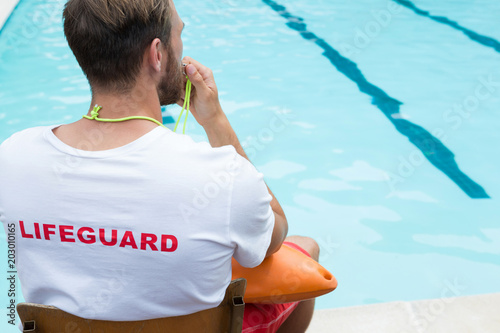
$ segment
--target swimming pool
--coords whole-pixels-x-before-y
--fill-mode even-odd
[[[253,162],[263,174],[287,213],[291,233],[312,236],[322,248],[321,263],[337,276],[339,290],[318,299],[317,308],[329,308],[401,300],[413,300],[500,292],[500,176],[500,136],[497,129],[500,124],[500,50],[495,47],[500,39],[500,3],[491,0],[465,1],[342,0],[338,1],[312,0],[227,0],[223,1],[177,1],[178,10],[185,23],[184,52],[214,69],[223,107]],[[64,39],[60,19],[62,0],[22,0],[0,35],[0,141],[27,127],[75,121],[88,109],[90,98],[88,86]],[[205,140],[202,130],[191,117],[186,131],[197,140]],[[180,109],[173,107],[165,110],[165,121],[171,124]],[[8,286],[2,281],[0,285],[3,295]],[[6,243],[2,238],[2,253],[6,253]]]

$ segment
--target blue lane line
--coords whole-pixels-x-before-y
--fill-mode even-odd
[[[490,37],[479,34],[464,27],[460,25],[456,22],[449,19],[447,17],[430,15],[430,12],[422,10],[416,7],[411,1],[405,0],[392,0],[397,3],[413,11],[417,14],[422,16],[427,17],[435,21],[449,26],[457,30],[461,31],[472,40],[477,42],[487,47],[490,47],[500,53],[500,42]]]
[[[465,174],[460,169],[454,158],[454,154],[439,140],[433,136],[425,129],[404,119],[393,118],[393,115],[399,114],[400,107],[403,103],[391,97],[380,88],[368,82],[355,63],[344,57],[324,40],[307,30],[307,27],[302,18],[290,14],[285,7],[272,0],[262,0],[265,4],[269,6],[281,16],[288,20],[287,26],[299,32],[303,38],[316,44],[324,50],[323,54],[336,68],[340,72],[357,84],[360,91],[372,97],[372,104],[382,111],[387,118],[391,121],[399,132],[408,138],[424,155],[431,163],[445,174],[454,182],[471,198],[490,198],[484,189]]]
[[[164,124],[175,124],[176,121],[175,120],[172,116],[164,116],[162,117],[163,123]]]

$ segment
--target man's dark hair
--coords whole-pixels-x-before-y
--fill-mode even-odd
[[[128,91],[134,85],[141,66],[145,50],[155,38],[159,38],[166,48],[170,48],[170,39],[172,26],[169,0],[69,0],[66,4],[63,14],[64,22],[64,31],[69,45],[88,80],[93,90],[97,88],[102,91],[123,92]]]

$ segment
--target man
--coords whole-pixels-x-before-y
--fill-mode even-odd
[[[231,257],[246,267],[255,267],[281,247],[288,230],[287,220],[281,206],[263,181],[263,176],[251,165],[219,103],[216,85],[211,70],[188,56],[181,61],[183,49],[181,34],[184,25],[171,0],[69,0],[64,11],[64,29],[68,42],[91,86],[92,102],[88,117],[67,125],[32,128],[13,135],[0,146],[0,218],[6,228],[15,224],[17,241],[17,267],[26,301],[52,305],[80,317],[108,320],[139,320],[188,314],[218,306],[231,279]],[[311,319],[315,301],[271,306],[246,305],[243,332],[304,332]],[[177,134],[156,124],[162,120],[161,105],[181,104],[185,79],[181,63],[187,64],[185,71],[193,85],[191,112],[206,132],[210,143],[194,143],[189,137]],[[312,239],[296,236],[285,239],[317,259],[319,249]],[[144,118],[108,123],[100,122],[96,119],[120,119],[133,116]]]

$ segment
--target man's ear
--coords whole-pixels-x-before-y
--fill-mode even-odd
[[[148,53],[148,58],[149,64],[152,68],[154,71],[161,72],[162,68],[161,67],[162,58],[163,56],[161,51],[163,46],[160,40],[161,39],[155,38],[150,45]]]

